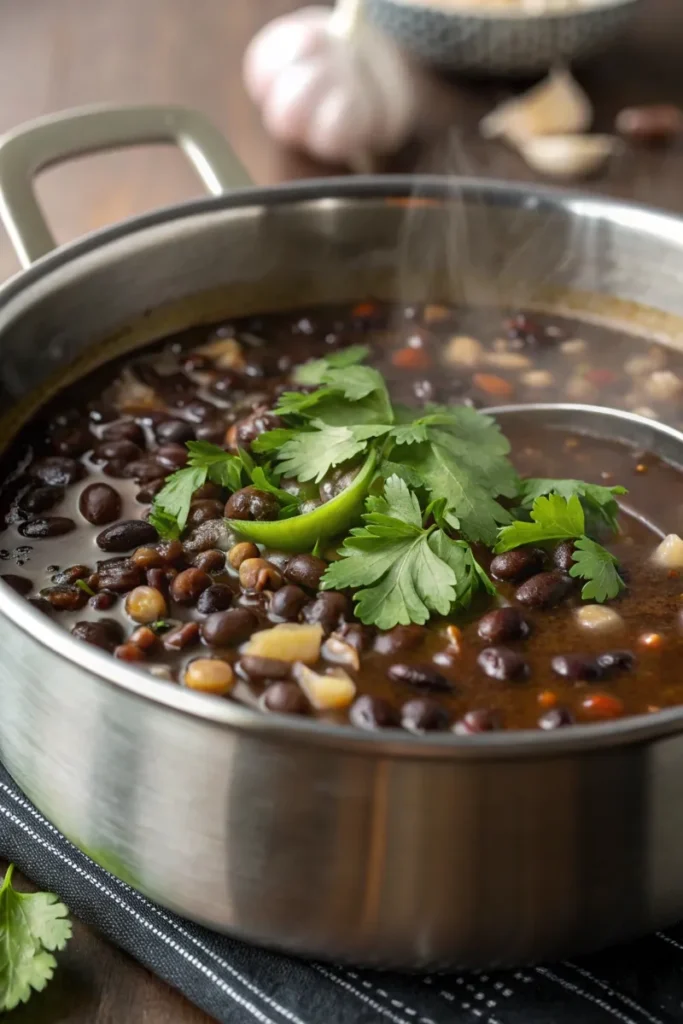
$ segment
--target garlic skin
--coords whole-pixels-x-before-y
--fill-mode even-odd
[[[547,176],[565,180],[584,178],[595,173],[601,169],[616,149],[616,140],[609,135],[546,135],[527,140],[519,146],[519,152],[527,164],[535,170]]]
[[[391,41],[358,18],[352,25],[343,25],[327,7],[307,7],[275,20],[263,28],[252,40],[245,54],[243,70],[245,86],[251,98],[260,108],[266,129],[277,141],[302,148],[321,161],[357,166],[366,162],[370,154],[394,152],[408,138],[417,120],[418,94],[415,76],[408,63]]]
[[[546,135],[566,135],[585,132],[590,128],[593,118],[593,108],[588,96],[568,71],[564,69],[557,69],[550,72],[547,78],[526,92],[502,103],[480,121],[480,134],[487,139],[502,138],[518,149],[529,139]]]

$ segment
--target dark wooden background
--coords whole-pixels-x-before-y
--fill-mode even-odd
[[[32,118],[71,106],[100,102],[176,102],[202,110],[225,132],[255,180],[261,184],[326,172],[299,156],[281,151],[268,140],[241,86],[241,56],[247,42],[263,22],[301,5],[294,0],[0,0],[0,133]],[[7,1018],[14,1024],[198,1024],[209,1018],[77,921],[73,939],[59,959],[59,970],[49,987]],[[197,195],[200,189],[178,152],[149,148],[90,158],[47,172],[37,187],[60,242],[128,216]],[[683,74],[680,70],[683,18],[682,0],[644,0],[639,20],[613,52],[582,70],[580,76],[596,106],[598,127],[609,131],[615,113],[626,104],[653,101],[683,101]],[[503,83],[480,86],[435,81],[429,136],[401,160],[404,167],[527,180],[534,178],[517,157],[502,146],[481,142],[476,133],[478,118],[509,90]],[[590,188],[683,212],[683,144],[668,150],[623,154]],[[0,239],[0,280],[15,272],[18,264],[4,235]]]

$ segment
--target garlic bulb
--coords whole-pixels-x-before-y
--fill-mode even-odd
[[[519,148],[524,141],[541,135],[565,135],[587,131],[592,123],[593,111],[589,98],[567,70],[557,69],[549,74],[547,78],[522,95],[503,102],[480,122],[480,133],[487,139],[502,138],[512,145]]]
[[[261,109],[264,124],[271,135],[285,144],[300,146],[318,159],[355,166],[366,164],[370,153],[384,153],[397,149],[409,135],[417,118],[417,90],[413,74],[405,59],[391,42],[360,18],[360,0],[339,0],[333,12],[323,7],[308,7],[273,21],[258,33],[248,47],[244,61],[244,81],[251,98]]]
[[[526,163],[535,170],[548,176],[567,180],[585,177],[596,172],[605,164],[616,148],[616,140],[609,135],[541,135],[527,140],[519,145],[519,151]]]

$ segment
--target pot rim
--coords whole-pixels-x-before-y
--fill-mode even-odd
[[[270,715],[237,703],[197,693],[137,670],[70,635],[68,631],[51,621],[0,580],[0,613],[35,641],[69,663],[77,663],[102,683],[122,689],[132,695],[222,728],[236,728],[264,738],[315,745],[361,755],[442,760],[489,759],[559,756],[579,750],[598,750],[627,743],[638,743],[679,732],[683,726],[683,706],[594,725],[577,725],[555,732],[522,729],[463,737],[449,732],[421,736],[394,729],[378,734],[301,717]],[[625,223],[647,233],[676,239],[683,246],[683,218],[639,205],[556,188],[436,175],[376,175],[352,178],[321,178],[259,188],[248,187],[223,195],[192,200],[122,221],[53,250],[0,286],[0,303],[4,304],[56,270],[125,237],[178,220],[213,212],[252,206],[380,197],[438,201],[461,198],[463,194],[488,195],[498,205],[560,208],[577,217]],[[612,414],[674,437],[683,447],[683,433],[631,413],[559,402],[551,408]]]

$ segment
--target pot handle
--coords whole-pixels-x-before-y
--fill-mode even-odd
[[[34,120],[0,138],[0,216],[22,265],[26,267],[57,246],[36,198],[32,180],[41,170],[80,155],[141,144],[173,143],[183,151],[209,192],[215,195],[252,184],[246,171],[220,132],[199,113],[175,106],[130,106],[99,105],[67,111]]]

